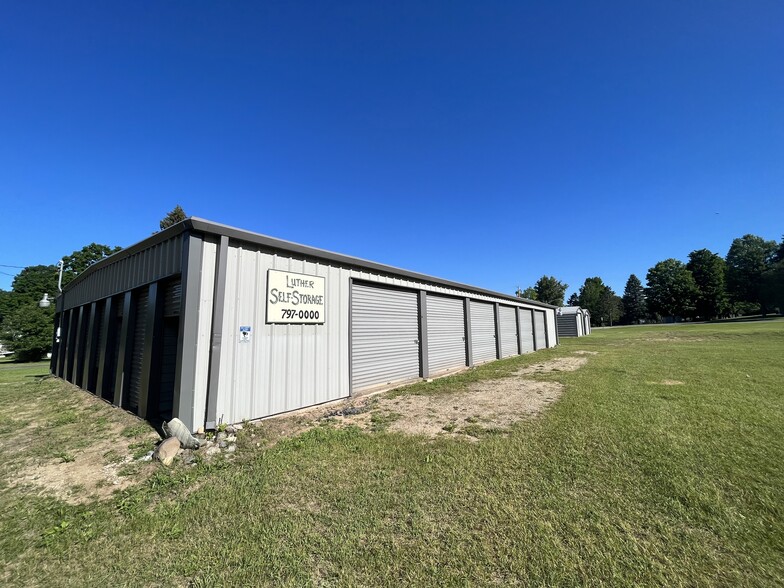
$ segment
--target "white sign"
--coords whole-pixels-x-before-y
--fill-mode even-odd
[[[325,320],[325,277],[301,274],[269,269],[267,279],[267,323],[300,324],[323,324]]]
[[[251,334],[251,326],[240,326],[239,329],[240,333],[240,337],[239,342],[242,343],[249,343]]]

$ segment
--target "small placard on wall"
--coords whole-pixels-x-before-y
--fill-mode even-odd
[[[249,343],[251,339],[251,326],[239,326],[239,343]]]
[[[325,320],[325,277],[309,275],[270,269],[268,273],[267,286],[267,309],[266,322],[276,324],[323,324]]]

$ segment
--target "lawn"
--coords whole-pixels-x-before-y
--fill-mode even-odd
[[[0,365],[0,496],[0,582],[20,586],[368,586],[653,585],[770,586],[784,583],[784,321],[598,329],[588,338],[562,340],[558,348],[500,362],[461,374],[397,391],[393,395],[451,394],[478,380],[505,377],[524,366],[591,351],[588,362],[578,370],[537,374],[535,378],[564,384],[563,394],[537,416],[524,418],[505,433],[480,436],[479,441],[447,435],[433,439],[396,433],[384,428],[339,427],[329,420],[304,433],[267,444],[271,423],[241,430],[236,457],[166,469],[154,463],[129,473],[144,480],[105,499],[71,504],[15,479],[29,461],[79,460],[79,442],[102,435],[110,425],[127,432],[122,443],[145,438],[145,429],[122,412],[97,401],[85,408],[78,398],[87,395],[57,380],[41,378],[42,366]],[[57,432],[81,424],[88,413],[105,424],[84,423],[79,435]],[[57,448],[36,438],[60,439]]]

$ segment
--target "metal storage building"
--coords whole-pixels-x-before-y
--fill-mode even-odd
[[[56,324],[60,330],[53,349],[51,372],[111,402],[152,421],[177,417],[193,430],[280,413],[556,345],[556,307],[273,238],[192,217],[91,266],[68,285],[57,299]]]
[[[588,311],[578,306],[559,307],[556,312],[557,322],[557,331],[559,337],[578,337],[586,335],[590,333],[590,315]]]

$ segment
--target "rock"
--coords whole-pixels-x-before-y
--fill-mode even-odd
[[[181,445],[179,439],[175,437],[169,437],[161,442],[156,448],[153,456],[166,466],[170,466],[178,453]]]
[[[233,425],[235,431],[239,431],[243,429],[243,425],[238,423],[238,424]]]
[[[169,437],[176,437],[180,442],[182,447],[189,449],[198,449],[199,445],[199,441],[191,435],[190,431],[184,423],[176,418],[174,418],[169,421],[162,424],[162,428],[165,434]]]
[[[236,445],[230,445],[226,450],[227,453],[232,453],[236,451]]]
[[[230,425],[226,427],[225,431],[229,437],[236,434],[237,430],[234,426]]]
[[[225,440],[227,436],[228,436],[226,432],[222,431],[221,431],[217,433],[216,438],[219,441]]]
[[[197,435],[204,435],[205,431],[203,426],[201,426],[196,430]]]
[[[218,444],[219,448],[223,449],[227,447],[228,446],[228,442],[224,440],[221,440]]]
[[[231,443],[235,443],[237,439],[236,435],[228,435],[225,440],[226,442]]]
[[[211,446],[206,449],[206,455],[208,456],[212,456],[220,453],[220,448],[216,446]]]
[[[140,457],[138,461],[147,462],[151,461],[153,459],[154,451],[151,450],[146,454],[144,456]]]

